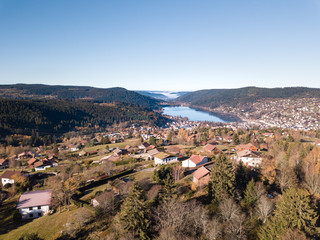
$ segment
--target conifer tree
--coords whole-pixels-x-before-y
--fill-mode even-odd
[[[149,208],[147,205],[144,191],[141,188],[137,183],[134,183],[127,197],[121,207],[120,218],[121,223],[124,225],[124,229],[131,231],[140,239],[149,239],[148,235],[148,231],[150,224],[149,216],[150,216]]]
[[[237,190],[240,192],[241,196],[245,190],[247,185],[250,180],[250,173],[248,169],[248,168],[245,167],[241,161],[240,163],[237,167],[235,175],[235,182]]]
[[[215,203],[219,203],[221,199],[221,197],[225,194],[229,195],[233,197],[234,195],[234,187],[235,177],[234,172],[232,168],[232,165],[229,159],[227,159],[225,155],[220,155],[217,159],[212,169],[211,173],[211,177],[209,187],[209,198],[211,198],[211,201]]]
[[[236,145],[240,144],[240,142],[239,137],[237,133],[236,132],[233,136],[233,139],[232,140],[234,145]]]
[[[281,236],[284,235],[287,229],[297,229],[305,233],[309,236],[313,237],[320,232],[318,227],[316,227],[316,222],[318,218],[316,211],[312,208],[310,199],[307,191],[301,189],[291,188],[285,192],[281,198],[276,204],[276,209],[273,216],[262,226],[258,234],[260,240],[271,239],[281,239]]]

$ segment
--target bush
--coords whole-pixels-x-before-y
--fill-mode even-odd
[[[17,223],[20,223],[22,220],[22,218],[18,210],[16,210],[13,215],[13,221]]]
[[[19,239],[20,240],[43,240],[43,239],[39,237],[37,233],[26,233],[22,235]]]

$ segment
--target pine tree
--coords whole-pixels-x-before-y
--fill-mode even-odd
[[[149,218],[150,214],[149,209],[146,202],[145,193],[137,183],[134,183],[127,197],[121,207],[120,218],[125,230],[132,231],[135,235],[135,236],[141,239],[149,239],[148,235],[148,231],[150,224]]]
[[[54,141],[53,148],[53,150],[55,154],[59,153],[59,151],[56,141]]]
[[[233,197],[234,195],[234,187],[235,177],[234,172],[232,168],[232,165],[229,159],[227,159],[225,155],[220,155],[217,159],[212,169],[211,174],[211,178],[209,186],[209,198],[211,198],[211,201],[215,203],[219,203],[221,199],[221,197],[225,194],[227,194]]]
[[[318,218],[316,211],[312,208],[310,199],[307,191],[302,189],[290,188],[285,192],[281,198],[276,204],[276,209],[273,216],[262,226],[258,234],[260,240],[269,239],[281,239],[281,236],[285,233],[287,229],[297,229],[303,232],[312,237],[313,237],[320,232],[318,227],[316,227],[316,222]]]
[[[149,140],[149,144],[152,145],[154,145],[155,147],[156,143],[155,139],[152,135]]]
[[[237,167],[235,175],[235,181],[237,190],[240,192],[241,196],[245,190],[247,185],[250,180],[250,173],[249,169],[245,167],[242,163],[241,161],[240,163]]]
[[[234,145],[236,145],[240,144],[240,142],[239,137],[237,133],[236,132],[233,136],[233,139],[232,140]]]
[[[244,192],[244,198],[242,202],[242,207],[243,205],[246,209],[251,208],[253,207],[257,200],[258,200],[257,195],[254,188],[255,187],[255,183],[253,179],[251,179],[251,181],[247,184],[246,189]]]

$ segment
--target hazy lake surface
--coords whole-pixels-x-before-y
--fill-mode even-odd
[[[221,122],[227,122],[214,115],[207,112],[202,111],[193,109],[188,107],[184,107],[180,106],[181,107],[164,107],[163,109],[163,113],[172,116],[176,116],[187,117],[189,120],[194,121],[202,121]]]

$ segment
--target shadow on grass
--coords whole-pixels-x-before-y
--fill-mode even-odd
[[[18,214],[19,214],[17,210],[16,211],[17,199],[13,198],[15,199],[6,200],[0,207],[0,235],[3,234],[4,234],[32,221],[33,220],[23,221],[15,221],[14,217],[15,213]]]

